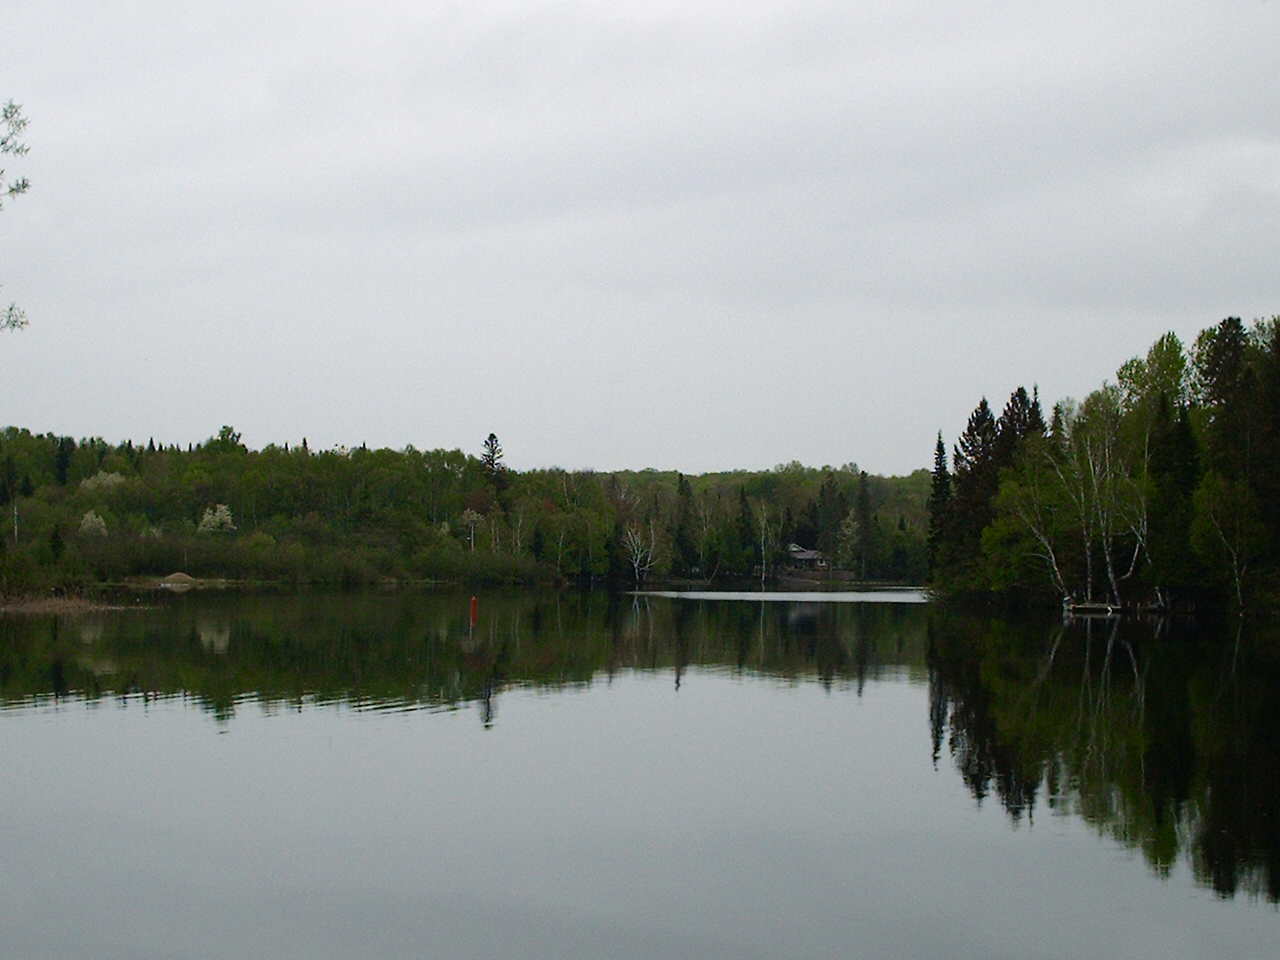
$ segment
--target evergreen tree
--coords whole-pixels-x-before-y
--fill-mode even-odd
[[[16,461],[12,454],[7,454],[0,469],[0,505],[7,504],[18,494],[18,487]]]
[[[631,574],[631,570],[625,553],[625,534],[621,520],[616,520],[605,544],[607,563],[606,578],[611,587],[626,583]]]
[[[67,484],[72,455],[75,450],[75,441],[70,437],[61,437],[56,440],[54,458],[54,467],[55,481],[60,487]]]
[[[998,435],[997,423],[984,396],[973,412],[953,451],[952,516],[946,532],[945,568],[938,570],[954,588],[964,590],[984,590],[987,586],[981,576],[981,534],[994,517],[993,500],[998,488],[999,466],[996,458]]]
[[[506,474],[507,468],[502,462],[503,450],[495,434],[491,432],[484,442],[481,458],[481,465],[486,478],[498,493],[506,488],[508,478]]]
[[[1255,332],[1256,376],[1257,387],[1255,445],[1251,479],[1255,495],[1262,511],[1263,520],[1268,529],[1275,531],[1280,530],[1280,317],[1273,317],[1259,325]],[[1272,562],[1280,562],[1280,543],[1268,545]]]
[[[1034,385],[1028,423],[1027,436],[1044,436],[1047,431],[1047,426],[1043,416],[1043,412],[1038,393],[1038,385]]]
[[[1194,353],[1196,398],[1207,415],[1205,438],[1209,456],[1209,468],[1228,476],[1248,480],[1251,461],[1252,420],[1256,382],[1247,362],[1248,334],[1239,317],[1229,317],[1199,335]]]
[[[928,544],[928,561],[931,574],[936,564],[940,548],[944,542],[952,495],[951,486],[951,475],[948,468],[946,448],[939,430],[935,449],[931,488],[928,504],[929,523]]]
[[[740,559],[738,564],[739,572],[749,576],[753,571],[754,566],[759,560],[759,551],[755,531],[755,520],[744,486],[740,486],[738,490],[739,496],[739,506],[735,532]]]
[[[863,471],[859,474],[854,511],[856,522],[855,553],[857,566],[856,570],[859,578],[865,580],[869,576],[870,563],[875,547],[875,531],[873,521],[867,472]]]
[[[1163,393],[1158,398],[1151,432],[1149,469],[1151,486],[1147,543],[1148,568],[1147,579],[1157,591],[1171,591],[1173,595],[1193,588],[1204,578],[1191,549],[1191,530],[1193,518],[1193,497],[1199,478],[1199,457],[1188,410],[1183,406],[1175,412],[1168,396]]]
[[[1012,465],[1026,437],[1033,435],[1043,435],[1044,425],[1037,393],[1034,399],[1028,395],[1024,387],[1019,386],[1011,395],[1001,415],[996,423],[996,437],[994,455],[997,470],[1006,468]]]
[[[816,548],[830,560],[834,560],[837,554],[841,525],[848,513],[847,497],[839,484],[834,474],[829,471],[825,475],[816,500]]]
[[[677,474],[676,522],[672,540],[673,544],[673,571],[677,576],[691,576],[698,565],[698,551],[694,528],[692,488],[684,474]]]
[[[1060,454],[1065,448],[1067,443],[1067,432],[1066,421],[1067,413],[1063,403],[1059,402],[1054,405],[1047,435],[1050,442],[1050,450]]]
[[[819,526],[817,501],[811,498],[801,512],[795,523],[793,537],[795,543],[806,549],[817,549]]]

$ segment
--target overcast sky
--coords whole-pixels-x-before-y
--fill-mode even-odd
[[[1170,328],[1186,338],[1220,318],[1280,313],[1280,3],[1254,0],[1075,3],[581,3],[65,2],[7,8],[0,94],[25,106],[31,154],[8,169],[31,177],[32,191],[0,212],[0,296],[26,308],[30,328],[0,335],[4,422],[57,433],[188,443],[233,423],[251,446],[285,442],[467,448],[496,430],[513,466],[711,469],[853,462],[889,474],[928,465],[938,428],[952,441],[981,394],[999,405],[1015,385],[1038,383],[1045,399],[1083,395]]]

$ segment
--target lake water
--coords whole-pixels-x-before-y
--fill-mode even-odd
[[[598,595],[481,594],[474,625],[466,595],[174,596],[150,611],[0,620],[0,944],[10,957],[598,957],[1263,958],[1280,951],[1280,751],[1275,694],[1280,674],[1275,638],[1140,624],[1017,622],[961,616],[927,604]]]

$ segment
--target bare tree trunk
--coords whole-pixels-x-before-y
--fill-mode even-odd
[[[644,536],[644,531],[630,524],[625,528],[623,540],[625,549],[632,566],[636,585],[640,585],[657,561],[656,544],[656,530],[654,520],[650,518],[647,542]]]

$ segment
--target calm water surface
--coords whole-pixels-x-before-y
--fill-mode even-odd
[[[465,595],[174,597],[156,610],[57,618],[0,618],[0,921],[5,955],[17,957],[1127,957],[1273,957],[1280,948],[1280,770],[1274,694],[1280,675],[1274,638],[1141,625],[1011,622],[961,617],[924,604],[632,596],[482,595],[474,626]]]

